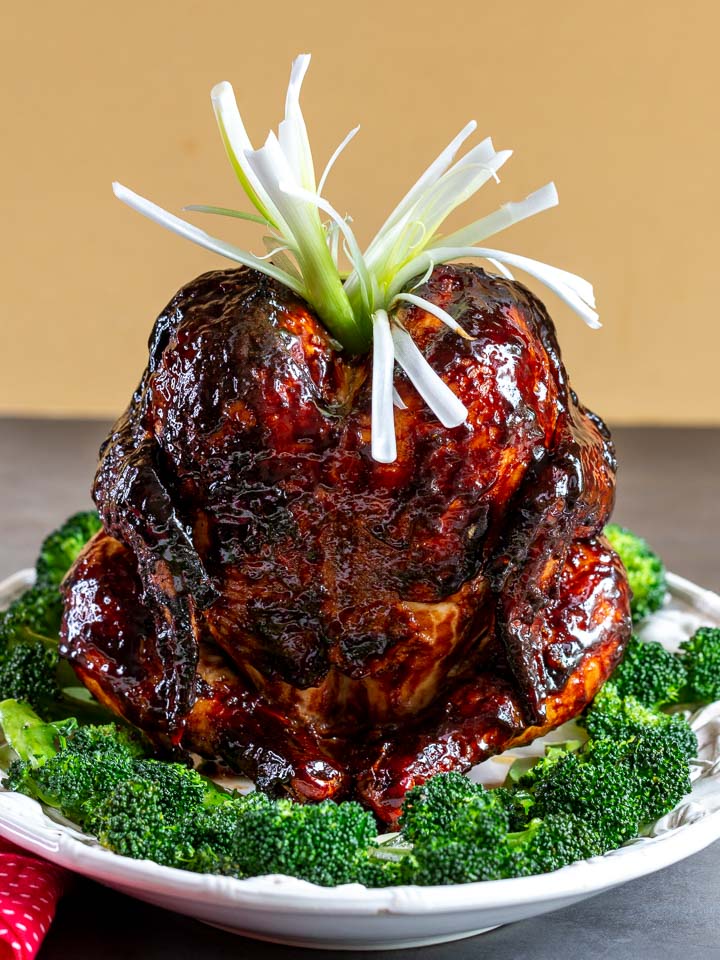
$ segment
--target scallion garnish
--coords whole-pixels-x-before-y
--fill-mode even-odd
[[[445,427],[460,426],[468,411],[446,383],[434,372],[397,318],[397,309],[405,303],[426,310],[463,338],[469,336],[448,312],[413,293],[429,276],[436,265],[464,258],[483,258],[504,275],[511,277],[508,267],[520,269],[541,281],[576,311],[591,328],[599,326],[591,284],[574,274],[512,253],[479,246],[487,238],[520,221],[556,205],[559,197],[552,182],[520,201],[508,203],[466,227],[444,236],[439,231],[447,217],[488,182],[511,156],[511,151],[496,151],[489,137],[455,161],[458,150],[477,127],[474,121],[468,124],[431,164],[390,215],[364,252],[360,249],[348,218],[340,215],[322,194],[330,169],[359,128],[352,129],[332,155],[318,183],[299,97],[311,56],[302,54],[293,62],[283,118],[276,134],[270,131],[262,148],[254,149],[243,124],[230,83],[219,83],[212,91],[213,106],[230,163],[256,213],[206,205],[191,205],[186,210],[250,220],[264,226],[265,255],[259,257],[211,235],[115,182],[112,186],[117,197],[144,215],[201,246],[268,275],[306,299],[335,338],[350,352],[361,353],[372,347],[372,457],[383,463],[396,459],[394,409],[403,405],[392,383],[396,361]],[[346,277],[341,271],[338,259],[341,245],[352,267]]]

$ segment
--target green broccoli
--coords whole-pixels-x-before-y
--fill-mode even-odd
[[[545,819],[536,818],[519,830],[511,830],[512,819],[527,821],[527,802],[512,796],[521,791],[501,789],[488,790],[457,774],[441,774],[409,792],[402,814],[403,834],[400,842],[382,845],[368,853],[369,868],[360,874],[367,886],[382,886],[397,882],[423,885],[460,883],[527,875],[552,871],[575,861],[600,854],[606,848],[596,827],[567,811],[546,814]],[[542,768],[546,771],[568,754],[568,750],[552,750]]]
[[[404,854],[401,849],[400,874],[404,882],[424,885],[458,883],[498,878],[507,875],[510,861],[510,850],[506,841],[510,828],[510,818],[515,812],[508,792],[503,790],[489,790],[458,773],[446,773],[437,775],[408,791],[403,805],[400,821],[403,839],[412,843],[412,849]]]
[[[282,799],[266,804],[255,804],[245,809],[238,819],[229,858],[232,874],[242,877],[279,873],[287,874],[324,886],[331,886],[355,881],[368,848],[374,840],[376,831],[372,815],[355,802],[336,803],[331,801],[305,805]]]
[[[57,654],[45,647],[42,643],[35,642],[12,647],[0,662],[0,698],[23,700],[43,711],[61,698],[56,676],[58,661]]]
[[[551,815],[572,815],[592,825],[599,835],[604,850],[614,849],[637,834],[642,820],[643,809],[638,787],[628,760],[627,743],[609,740],[590,740],[581,751],[560,756],[547,766],[541,761],[521,781],[521,785],[532,791],[534,803],[532,809],[534,816],[543,819]]]
[[[96,808],[94,819],[94,828],[101,843],[116,853],[138,859],[148,859],[167,866],[182,866],[192,860],[195,851],[190,838],[189,822],[186,816],[178,818],[176,808],[168,812],[165,808],[162,788],[155,783],[131,778],[119,781]]]
[[[509,875],[511,852],[508,844],[509,822],[506,806],[494,791],[478,788],[472,798],[460,804],[454,817],[448,819],[440,810],[439,832],[431,834],[425,829],[417,836],[410,854],[402,860],[404,882],[422,885],[449,884],[496,879]],[[434,780],[430,780],[425,786],[430,787]],[[424,828],[430,824],[426,818]]]
[[[47,722],[37,715],[27,703],[11,699],[0,702],[0,723],[6,742],[15,756],[32,768],[39,767],[66,745],[68,737],[77,731],[77,721],[73,718],[55,722]]]
[[[572,814],[564,812],[560,814],[549,814],[543,819],[533,819],[524,831],[509,834],[507,840],[511,852],[509,876],[526,876],[550,872],[577,861],[600,855],[605,851],[602,837],[591,823]]]
[[[23,699],[46,715],[50,712],[61,696],[58,678],[60,667],[58,657],[58,641],[62,608],[62,599],[57,587],[33,587],[21,595],[0,617],[0,699]]]
[[[637,794],[641,803],[641,824],[649,823],[670,812],[691,790],[690,772],[686,744],[677,737],[674,727],[652,726],[628,742],[628,762],[637,783]]]
[[[95,757],[100,757],[107,755],[115,756],[120,753],[134,760],[140,760],[146,758],[148,751],[148,745],[139,733],[129,729],[120,727],[113,723],[98,725],[84,725],[73,728],[63,745],[63,749],[81,755]]]
[[[653,551],[645,540],[631,531],[614,524],[605,527],[604,533],[613,548],[619,556],[627,572],[632,595],[631,611],[634,622],[640,621],[662,606],[666,591],[665,567],[660,558]]]
[[[622,661],[612,675],[612,679],[621,697],[633,697],[647,707],[654,708],[678,702],[683,694],[687,679],[687,671],[683,659],[669,652],[659,643],[655,641],[644,642],[633,636],[628,643]]]
[[[117,853],[137,859],[149,859],[164,865],[206,873],[241,876],[236,860],[238,844],[238,824],[248,811],[259,808],[271,809],[275,802],[258,793],[241,796],[227,793],[209,782],[204,791],[198,792],[191,788],[192,799],[186,795],[185,802],[180,802],[181,795],[187,791],[186,783],[178,790],[165,784],[139,776],[116,785],[98,807],[94,823],[100,843]],[[178,768],[172,776],[183,776]]]
[[[7,610],[0,614],[0,656],[17,645],[41,643],[49,650],[57,651],[60,626],[63,610],[62,596],[56,586],[36,586],[24,592]]]
[[[402,858],[392,859],[381,859],[374,856],[372,848],[359,865],[355,877],[355,881],[369,888],[380,888],[401,885],[411,881],[406,880],[407,874]]]
[[[689,701],[709,703],[720,699],[720,627],[702,627],[688,640],[681,643],[682,658],[687,674],[687,687],[686,694]]]
[[[698,748],[697,737],[685,718],[679,714],[667,714],[647,708],[639,701],[633,697],[622,697],[615,684],[614,675],[612,680],[605,684],[579,722],[585,726],[590,737],[596,739],[627,740],[634,737],[641,737],[651,728],[661,728],[665,736],[673,738],[685,759],[690,760],[697,756]]]
[[[36,563],[37,585],[42,586],[58,586],[87,542],[101,529],[102,525],[96,510],[77,512],[67,519],[59,528],[48,535],[43,542]]]
[[[410,789],[405,795],[399,825],[405,838],[412,842],[445,834],[450,824],[457,818],[461,807],[487,792],[482,786],[474,784],[468,777],[455,772],[437,774],[425,782]]]
[[[87,538],[100,525],[96,513],[86,513],[70,518],[63,527],[46,539],[38,559],[37,584],[23,593],[0,617],[0,699],[24,699],[47,719],[78,714],[88,721],[101,721],[109,717],[109,712],[103,708],[86,692],[79,697],[74,694],[73,686],[77,681],[72,668],[58,657],[58,646],[63,607],[63,602],[58,583]]]
[[[274,801],[259,791],[254,791],[246,795],[229,795],[225,802],[207,805],[193,814],[191,834],[193,850],[191,858],[186,861],[185,867],[198,872],[230,875],[237,874],[237,869],[231,857],[236,844],[237,821],[244,813],[253,808],[270,806]]]
[[[70,665],[58,657],[59,630],[62,611],[62,599],[57,587],[34,587],[27,591],[4,612],[0,614],[0,699],[21,699],[26,701],[47,720],[78,715],[88,722],[110,719],[110,712],[98,703],[82,688],[80,695],[73,685],[78,683]]]
[[[70,726],[53,723],[45,724],[24,704],[6,700],[0,707],[0,717],[6,737],[19,757],[9,768],[8,783],[11,789],[24,793],[62,812],[80,825],[91,825],[97,805],[116,785],[132,777],[137,758],[143,749],[139,741],[126,731],[111,725],[95,727],[77,727],[74,722]],[[30,751],[28,733],[36,739],[40,734],[43,752]]]
[[[202,809],[211,808],[225,802],[229,795],[226,791],[217,786],[213,781],[203,776],[195,770],[180,763],[149,759],[137,761],[133,767],[133,778],[138,781],[152,784],[157,788],[160,800],[166,813],[177,820],[181,819],[188,810],[197,813]]]
[[[676,724],[648,723],[642,725],[638,722],[633,734],[625,739],[591,739],[577,752],[554,757],[549,762],[541,761],[519,782],[533,796],[532,814],[543,819],[553,815],[574,815],[598,832],[603,850],[614,849],[638,834],[641,826],[669,812],[690,790],[687,737]],[[625,715],[620,716],[616,737],[627,731]]]

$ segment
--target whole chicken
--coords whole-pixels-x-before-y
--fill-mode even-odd
[[[530,741],[578,714],[614,669],[630,633],[629,592],[624,570],[602,533],[614,501],[615,457],[605,424],[580,404],[567,380],[551,319],[540,301],[523,285],[467,265],[437,266],[417,292],[458,319],[471,339],[460,339],[431,313],[409,304],[397,317],[431,365],[468,409],[467,421],[452,429],[443,428],[403,374],[396,379],[397,460],[378,463],[370,453],[370,360],[344,353],[302,298],[250,267],[207,273],[183,288],[160,315],[151,336],[148,366],[132,401],[103,446],[93,493],[104,525],[67,576],[61,650],[89,691],[162,747],[199,754],[253,778],[259,788],[307,801],[355,796],[387,823],[395,823],[406,790],[438,772],[467,769],[498,751]]]

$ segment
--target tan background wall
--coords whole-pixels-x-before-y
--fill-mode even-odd
[[[315,55],[303,100],[320,167],[343,134],[358,121],[363,130],[336,166],[326,191],[338,208],[352,212],[360,238],[366,239],[399,195],[470,116],[479,119],[479,132],[517,150],[498,188],[488,184],[471,209],[474,217],[555,178],[562,206],[504,234],[496,245],[575,270],[594,281],[605,328],[594,334],[549,294],[544,298],[556,318],[571,373],[582,398],[615,422],[720,423],[718,379],[720,336],[716,281],[720,243],[719,5],[713,0],[515,0],[511,2],[357,2],[134,0],[118,2],[3,3],[0,89],[2,210],[0,306],[0,412],[112,415],[124,406],[144,364],[145,344],[153,318],[182,282],[222,262],[144,220],[112,199],[109,182],[115,177],[176,212],[186,202],[241,204],[215,128],[208,95],[214,81],[233,80],[251,136],[258,142],[279,121],[291,57],[308,49]],[[255,227],[214,220],[209,226],[258,249]]]

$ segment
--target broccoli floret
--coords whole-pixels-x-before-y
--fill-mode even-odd
[[[486,792],[484,788],[471,782],[468,777],[457,772],[436,774],[424,783],[411,788],[405,795],[399,825],[405,838],[412,842],[422,839],[443,835],[449,826],[457,818],[460,808]]]
[[[0,699],[23,699],[43,714],[48,715],[61,696],[58,680],[58,640],[62,608],[62,599],[57,587],[34,587],[25,592],[0,617]]]
[[[509,834],[508,839],[511,855],[509,876],[527,876],[553,871],[574,862],[602,854],[605,850],[602,838],[593,825],[571,814],[564,813],[560,815],[551,814],[542,820],[538,819],[532,820],[525,831]]]
[[[96,807],[116,785],[133,776],[134,765],[141,747],[128,733],[112,725],[74,728],[57,736],[57,724],[40,724],[30,729],[47,731],[44,757],[28,758],[28,752],[21,741],[22,737],[14,737],[8,730],[3,712],[3,725],[7,736],[20,758],[11,765],[8,775],[10,788],[33,797],[50,806],[59,809],[68,817],[81,825],[93,824]]]
[[[628,761],[638,785],[637,790],[641,805],[641,823],[651,822],[671,811],[691,790],[690,772],[684,743],[679,742],[673,727],[656,726],[649,728],[641,735],[628,742]]]
[[[56,737],[39,766],[20,759],[9,770],[9,786],[60,810],[69,818],[104,837],[112,848],[128,855],[155,858],[154,850],[164,850],[162,863],[185,861],[193,854],[201,827],[206,841],[218,831],[200,815],[226,801],[231,796],[195,771],[180,764],[145,759],[143,742],[129,732],[111,725],[76,727],[61,741]],[[170,856],[174,844],[179,849]],[[143,826],[136,830],[135,821]]]
[[[356,872],[355,881],[369,888],[380,888],[401,885],[411,881],[407,881],[407,871],[402,859],[394,860],[384,860],[368,855],[360,864]]]
[[[370,813],[354,802],[335,803],[329,800],[313,805],[302,805],[282,798],[267,805],[255,805],[248,808],[238,820],[230,857],[235,875],[243,877],[282,873],[325,886],[353,882],[376,833],[374,822]]]
[[[0,614],[0,654],[4,654],[15,646],[27,643],[41,643],[50,650],[57,650],[60,626],[63,610],[62,596],[56,586],[36,586],[25,591],[5,612]]]
[[[272,807],[273,802],[261,794],[252,794],[246,797],[231,795],[209,783],[205,794],[189,789],[196,800],[184,808],[178,802],[176,788],[170,787],[170,803],[168,803],[168,785],[140,776],[123,782],[113,789],[98,808],[95,824],[100,842],[117,853],[139,859],[150,859],[161,864],[204,873],[239,875],[234,856],[237,846],[238,824],[249,810]],[[183,776],[178,769],[171,776]],[[185,785],[179,791],[188,789]]]
[[[197,848],[210,847],[218,855],[229,858],[236,843],[237,820],[249,810],[257,808],[270,808],[274,801],[258,790],[246,795],[224,794],[220,803],[218,798],[210,802],[205,801],[202,809],[194,814],[195,822],[194,834]]]
[[[511,852],[506,842],[510,826],[506,798],[497,792],[475,784],[459,774],[441,774],[408,792],[401,817],[403,836],[413,842],[412,852],[401,860],[403,882],[423,885],[458,883],[494,879],[507,875]]]
[[[62,596],[57,585],[34,586],[23,593],[4,613],[0,613],[0,699],[24,699],[47,720],[77,715],[89,722],[101,721],[110,717],[109,711],[102,707],[82,688],[81,697],[75,696],[71,684],[78,684],[72,668],[58,657],[58,645],[63,606]]]
[[[720,699],[720,628],[712,627],[702,627],[688,640],[681,643],[682,658],[687,674],[687,696],[689,700],[709,703]]]
[[[49,534],[43,541],[36,564],[37,584],[41,586],[58,586],[87,542],[101,529],[102,525],[96,510],[78,512],[68,518],[61,527]]]
[[[195,854],[189,829],[190,821],[188,817],[176,818],[177,810],[165,811],[162,787],[146,780],[125,779],[119,782],[98,807],[94,819],[98,838],[103,845],[119,854],[138,859],[148,859],[167,866],[182,866],[190,862]]]
[[[137,732],[111,724],[80,726],[72,730],[65,742],[64,747],[67,751],[86,756],[98,757],[107,754],[114,756],[120,754],[126,755],[131,759],[140,759],[146,757],[148,750],[146,741]]]
[[[583,820],[566,806],[557,812],[545,809],[542,821],[536,814],[542,808],[537,799],[537,785],[558,784],[559,776],[551,772],[573,755],[577,744],[570,749],[556,746],[521,779],[522,789],[486,789],[457,774],[439,775],[408,792],[401,819],[404,837],[414,841],[411,850],[395,865],[368,872],[370,882],[381,886],[384,879],[424,885],[458,883],[548,872],[572,862],[602,853],[608,846],[594,822]],[[536,818],[528,824],[530,813]]]
[[[586,728],[591,738],[600,739],[628,740],[635,737],[642,737],[651,728],[662,729],[666,737],[674,740],[685,759],[690,760],[697,756],[698,748],[697,737],[685,718],[678,714],[667,714],[647,708],[633,697],[621,697],[613,678],[600,691],[580,721]]]
[[[48,706],[58,701],[60,697],[60,692],[56,678],[58,659],[57,654],[47,648],[39,641],[11,648],[4,659],[0,660],[0,699],[16,699],[25,701],[45,713]]]
[[[132,761],[122,752],[115,756],[106,754],[95,757],[64,751],[60,752],[34,771],[19,760],[11,766],[9,773],[9,784],[11,789],[25,793],[58,810],[78,824],[90,826],[93,822],[97,805],[115,786],[132,777]]]
[[[619,556],[627,572],[630,588],[632,593],[631,610],[633,620],[637,622],[642,620],[650,614],[661,607],[666,593],[665,567],[660,558],[653,551],[645,540],[631,531],[614,524],[605,527],[604,533],[613,548]]]
[[[621,697],[633,697],[647,707],[654,708],[678,702],[683,694],[683,690],[687,682],[687,672],[683,659],[669,652],[659,643],[654,641],[644,642],[633,636],[630,640],[624,654],[623,659],[612,675],[612,679]]]
[[[209,808],[225,802],[228,798],[229,794],[195,770],[179,763],[148,759],[138,761],[133,767],[133,777],[138,780],[149,782],[156,786],[166,814],[177,820],[182,819],[189,810],[199,813],[201,808]]]
[[[438,837],[418,843],[411,853],[400,862],[399,875],[401,883],[424,886],[433,885],[445,885],[499,879],[509,875],[509,853],[502,830],[491,818],[481,823],[468,824],[468,831],[453,838]]]
[[[532,792],[534,803],[532,809],[534,815],[544,819],[552,815],[572,815],[582,820],[597,832],[604,850],[614,849],[637,834],[642,825],[670,811],[690,790],[687,744],[675,725],[651,724],[638,729],[637,733],[625,740],[591,739],[578,753],[568,753],[543,766],[541,761],[520,783]]]
[[[642,818],[643,807],[628,759],[627,744],[608,740],[590,741],[578,753],[566,753],[545,768],[539,764],[528,776],[524,785],[532,788],[534,801],[533,814],[542,819],[552,815],[573,815],[592,825],[599,834],[604,850],[614,849],[637,834]]]
[[[204,807],[193,815],[191,829],[185,831],[191,837],[194,851],[191,859],[186,862],[185,867],[196,872],[230,875],[237,875],[238,869],[232,857],[237,841],[237,822],[248,810],[258,807],[270,807],[274,802],[263,793],[256,791],[243,796],[234,795],[226,797],[225,802]]]

